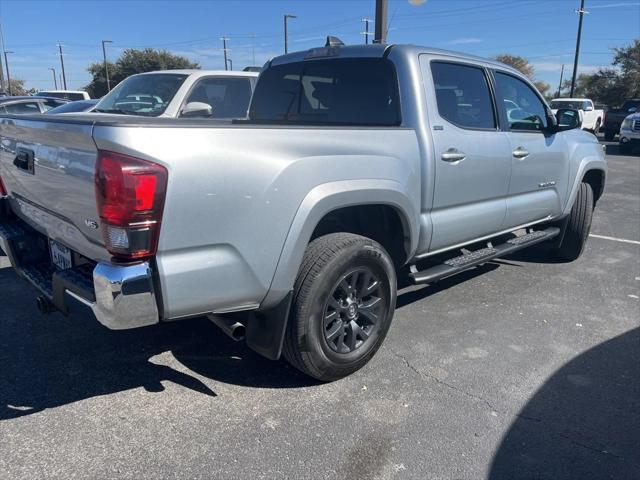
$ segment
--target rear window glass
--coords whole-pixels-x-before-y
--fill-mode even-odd
[[[483,69],[466,65],[446,63],[433,62],[431,67],[434,81],[437,104],[440,116],[452,123],[463,128],[480,129],[494,129],[496,124],[492,101],[488,83]]]
[[[395,126],[401,123],[397,78],[393,65],[386,59],[324,59],[292,63],[268,68],[262,72],[252,99],[249,117],[251,121],[295,124],[382,126]]]

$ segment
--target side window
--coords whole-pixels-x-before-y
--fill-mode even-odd
[[[248,109],[252,91],[250,79],[245,77],[220,77],[216,78],[205,78],[197,82],[195,86],[191,91],[185,103],[196,102],[206,103],[212,107],[212,118],[243,118],[247,116]]]
[[[47,100],[43,102],[42,103],[43,111],[47,111],[53,108],[55,108],[66,103],[67,102],[52,100]]]
[[[432,62],[431,67],[435,88],[438,110],[440,116],[452,123],[463,128],[492,129],[496,127],[495,116],[488,82],[483,68],[464,65],[439,62]]]
[[[506,112],[510,130],[527,131],[541,131],[547,127],[547,112],[544,104],[530,86],[516,77],[498,72],[496,72],[495,76],[498,89],[499,104],[502,103]]]
[[[25,103],[18,103],[5,105],[7,113],[12,114],[39,114],[40,110],[37,102],[29,102]]]

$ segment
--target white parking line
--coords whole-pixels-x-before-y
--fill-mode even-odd
[[[592,237],[607,240],[615,241],[623,243],[627,243],[631,244],[640,245],[640,241],[626,239],[614,237],[599,235],[595,234],[591,234],[588,236]]]

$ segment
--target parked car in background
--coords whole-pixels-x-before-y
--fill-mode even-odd
[[[122,81],[110,92],[101,99],[94,111],[100,113],[121,114],[156,117],[213,118],[245,118],[258,73],[254,72],[192,70],[166,70],[133,75]]]
[[[622,121],[629,115],[640,110],[640,99],[626,99],[620,108],[614,109],[610,109],[606,112],[603,129],[604,131],[605,140],[612,141],[614,138],[620,131]]]
[[[582,129],[590,131],[596,134],[599,132],[604,118],[604,111],[601,109],[596,109],[592,100],[584,98],[558,98],[551,101],[550,106],[554,114],[560,109],[572,109],[580,111],[581,127]]]
[[[58,98],[54,98],[30,96],[9,96],[7,97],[0,97],[0,114],[31,114],[44,113],[52,109],[65,104],[69,101]]]
[[[634,113],[626,117],[621,124],[620,133],[619,131],[620,138],[619,143],[620,153],[625,154],[631,153],[636,149],[640,147],[640,112]]]
[[[73,101],[62,105],[47,111],[46,114],[54,114],[71,113],[86,112],[91,111],[99,101],[99,99],[92,99],[86,100]]]
[[[72,101],[83,100],[89,100],[90,98],[89,94],[85,91],[73,90],[45,90],[37,93],[33,96],[44,96],[49,97],[60,98]]]
[[[128,329],[205,314],[233,339],[245,339],[251,348],[273,360],[283,355],[300,371],[327,382],[357,371],[371,359],[388,333],[396,306],[398,273],[415,284],[431,283],[540,242],[549,242],[546,255],[568,261],[579,258],[588,238],[593,210],[604,190],[606,169],[604,150],[592,134],[579,130],[579,112],[561,109],[554,116],[530,80],[516,70],[498,62],[426,47],[382,44],[343,46],[330,39],[326,46],[271,59],[259,77],[246,120],[163,119],[101,114],[41,115],[0,121],[0,186],[0,244],[20,275],[38,287],[41,312],[56,308],[65,313],[77,301],[90,309],[99,322],[112,329]],[[119,111],[118,104],[135,94],[161,98],[164,105],[140,105],[143,115],[181,114],[193,102],[208,102],[213,114],[223,108],[224,77],[200,85],[185,73],[140,75],[109,98],[109,110]],[[236,106],[224,112],[233,117],[243,112]],[[506,105],[515,110],[509,120]]]

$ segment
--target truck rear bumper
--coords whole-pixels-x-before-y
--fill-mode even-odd
[[[97,320],[107,328],[116,330],[136,328],[153,324],[159,322],[159,313],[152,278],[152,271],[148,262],[133,264],[119,265],[102,262],[96,264],[86,263],[67,270],[55,270],[46,256],[42,253],[44,237],[30,230],[28,226],[18,219],[9,217],[5,200],[0,199],[0,247],[5,253],[16,272],[35,286],[51,305],[65,314],[69,312],[70,298],[90,308]]]

